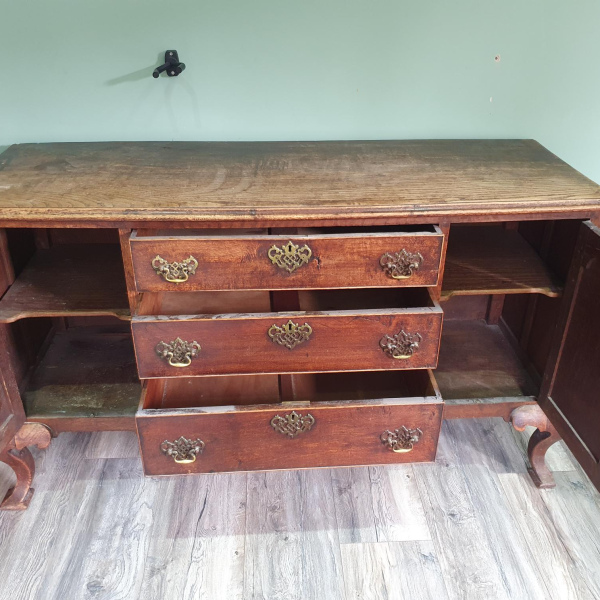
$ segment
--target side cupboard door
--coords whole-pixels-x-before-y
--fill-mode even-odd
[[[10,356],[10,333],[7,325],[0,325],[0,452],[13,439],[25,420],[25,415],[21,399],[14,376]],[[0,298],[14,281],[14,274],[8,251],[6,230],[0,228]]]
[[[11,369],[6,363],[5,341],[6,331],[6,325],[0,325],[0,348],[4,357],[0,362],[0,451],[2,451],[14,437],[25,421],[25,415],[19,393],[14,381]]]
[[[583,223],[566,285],[564,302],[547,368],[543,379],[539,403],[597,488],[600,488],[600,264],[600,228],[588,221]]]

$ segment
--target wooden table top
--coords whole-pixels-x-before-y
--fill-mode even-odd
[[[571,216],[591,216],[600,212],[600,187],[533,140],[419,140],[407,141],[263,142],[134,142],[23,144],[12,146],[0,156],[0,225],[48,225],[67,224],[87,226],[168,222],[188,226],[217,223],[248,224],[272,223],[289,224],[356,224],[485,220]]]

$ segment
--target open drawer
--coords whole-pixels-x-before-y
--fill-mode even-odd
[[[404,286],[433,286],[437,285],[443,238],[441,230],[435,226],[382,228],[339,228],[301,235],[296,229],[285,235],[271,235],[254,233],[218,235],[218,231],[181,234],[140,230],[132,233],[130,242],[137,291],[175,291],[253,289],[257,290],[346,288]]]
[[[442,401],[430,370],[406,372],[380,372],[328,374],[309,374],[288,376],[292,381],[280,386],[283,394],[288,390],[295,402],[280,402],[277,376],[231,377],[215,377],[169,380],[151,380],[146,383],[136,420],[145,473],[149,475],[173,475],[189,473],[284,469],[434,461],[442,417]],[[265,404],[246,404],[260,393]]]
[[[425,287],[381,290],[325,291],[297,292],[297,310],[275,312],[210,314],[202,313],[208,307],[216,311],[230,305],[224,300],[219,305],[208,292],[198,292],[186,297],[186,309],[196,309],[199,314],[178,314],[184,307],[165,295],[150,308],[160,316],[138,314],[133,320],[132,327],[140,378],[154,378],[233,374],[312,372],[436,368],[443,312]]]

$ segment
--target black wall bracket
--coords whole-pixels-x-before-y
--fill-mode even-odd
[[[161,73],[166,71],[167,75],[170,77],[178,76],[185,68],[185,64],[179,61],[177,50],[167,50],[165,53],[165,63],[153,70],[153,77],[158,78]]]

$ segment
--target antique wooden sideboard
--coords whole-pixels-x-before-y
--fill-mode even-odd
[[[554,485],[543,454],[561,435],[597,487],[600,483],[600,188],[532,140],[245,143],[70,143],[14,145],[0,156],[0,459],[16,471],[17,483],[2,502],[3,509],[25,509],[31,498],[34,463],[29,446],[47,447],[53,436],[65,431],[136,430],[145,473],[152,476],[230,471],[380,464],[434,460],[442,419],[499,416],[519,427],[536,426],[528,446],[532,474],[539,487]]]

